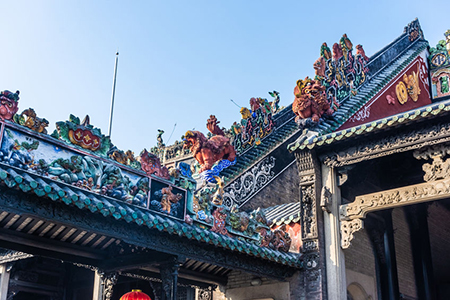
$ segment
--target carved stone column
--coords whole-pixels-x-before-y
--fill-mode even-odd
[[[10,273],[10,269],[8,264],[3,264],[1,265],[0,266],[0,300],[7,300],[8,290],[9,281]]]
[[[324,246],[325,252],[327,293],[327,299],[336,300],[347,299],[346,279],[345,270],[345,257],[342,249],[340,245],[341,240],[340,237],[339,206],[341,202],[341,197],[340,190],[338,186],[338,181],[336,169],[322,165],[322,181],[323,185],[321,195],[321,207],[323,211],[324,225],[324,234],[325,242]]]
[[[177,300],[177,290],[178,270],[180,265],[177,259],[175,257],[174,259],[166,263],[160,265],[160,273],[162,281],[163,292],[161,300]]]
[[[112,298],[114,287],[117,282],[120,273],[115,272],[111,273],[105,273],[99,270],[95,270],[94,284],[93,293],[93,300],[111,300]]]
[[[321,183],[320,168],[317,160],[311,152],[301,151],[295,153],[300,177],[300,204],[302,249],[304,265],[304,271],[299,278],[302,282],[304,296],[308,299],[322,299],[326,298],[326,289],[324,283],[325,265],[324,260],[323,237],[323,217],[320,208],[320,197]]]

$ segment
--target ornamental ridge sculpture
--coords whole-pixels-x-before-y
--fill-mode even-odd
[[[214,176],[218,176],[220,172],[225,168],[235,164],[236,160],[236,152],[233,146],[232,146],[229,138],[225,136],[223,130],[219,128],[217,124],[219,123],[214,115],[211,115],[207,122],[207,127],[212,135],[209,139],[202,133],[198,131],[190,130],[187,131],[184,136],[184,144],[183,148],[189,149],[199,165],[199,168],[196,176],[200,176],[204,180],[211,182],[215,182]]]
[[[7,90],[0,92],[0,119],[3,120],[12,120],[14,115],[17,113],[18,109],[18,102],[20,98],[19,97],[20,92],[18,90],[14,93],[11,92]]]
[[[322,117],[330,117],[346,99],[357,95],[357,89],[366,81],[369,70],[367,64],[370,59],[366,56],[362,45],[356,45],[356,55],[352,55],[353,45],[345,33],[338,43],[334,43],[331,51],[327,43],[323,43],[320,49],[320,57],[314,62],[313,66],[315,70],[315,78],[311,80],[308,76],[303,80],[298,80],[294,91],[295,99],[292,108],[297,117],[295,118],[301,127],[316,125]]]
[[[430,54],[428,58],[430,68],[430,72],[432,85],[432,90],[433,98],[437,98],[446,96],[450,95],[450,30],[447,30],[444,34],[446,40],[440,40],[436,46],[430,48]]]
[[[268,92],[274,99],[271,103],[267,99],[258,97],[259,98],[254,97],[250,99],[250,109],[242,107],[240,111],[242,118],[240,122],[234,122],[230,129],[232,138],[232,144],[236,151],[237,155],[241,155],[248,150],[255,146],[258,146],[264,138],[270,134],[274,129],[276,124],[272,116],[280,110],[278,104],[280,100],[278,91]]]
[[[288,251],[290,238],[282,228],[272,233],[263,211],[256,211],[250,214],[226,207],[224,203],[224,192],[225,178],[216,176],[217,185],[209,183],[197,189],[189,165],[180,163],[178,168],[168,169],[162,165],[158,156],[144,149],[137,158],[131,150],[123,151],[112,145],[109,137],[103,135],[100,130],[91,125],[89,115],[82,120],[71,114],[68,121],[57,122],[55,131],[50,135],[46,135],[47,120],[38,117],[32,107],[17,115],[18,92],[14,93],[5,91],[0,94],[1,102],[0,108],[2,128],[0,151],[0,163],[14,168],[7,168],[7,176],[18,176],[29,177],[39,183],[51,186],[55,189],[50,192],[36,188],[35,192],[39,197],[47,194],[53,201],[52,193],[57,193],[64,203],[76,205],[82,209],[131,222],[134,217],[129,213],[131,208],[138,211],[149,210],[186,223],[264,247],[263,237],[256,229],[265,230],[264,242],[269,236],[273,237],[266,247],[280,251]],[[187,131],[185,142],[197,154],[202,154],[203,163],[201,168],[205,169],[235,162],[236,155],[226,132],[217,126],[218,122],[215,116],[211,116],[207,126],[214,135],[208,139],[200,133]],[[252,107],[268,112],[278,104],[273,105],[265,101],[255,100]],[[163,146],[161,129],[158,138],[159,145]],[[217,142],[214,147],[207,146],[208,140]],[[140,225],[145,221],[138,216],[136,223]],[[66,189],[60,189],[61,183]],[[44,201],[41,205],[49,205]],[[279,95],[274,91],[275,98]],[[217,162],[216,158],[223,159]]]

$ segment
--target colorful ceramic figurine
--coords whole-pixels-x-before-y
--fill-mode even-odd
[[[222,205],[223,201],[224,188],[225,184],[223,176],[222,178],[221,178],[217,176],[214,176],[217,182],[217,189],[212,198],[212,203],[215,205]]]
[[[200,173],[206,170],[210,170],[215,163],[220,160],[228,160],[231,162],[235,161],[236,155],[234,147],[230,144],[230,140],[226,137],[221,135],[216,135],[208,139],[201,132],[197,131],[187,131],[185,135],[185,141],[184,148],[189,148],[192,153],[194,157],[200,165],[199,173]]]
[[[7,90],[0,92],[0,119],[5,120],[12,120],[14,115],[17,113],[18,109],[19,93],[21,92],[17,91],[13,93]]]
[[[324,42],[321,47],[320,52],[320,56],[324,58],[326,60],[328,60],[333,57],[332,56],[330,48],[326,45],[328,44]]]
[[[211,228],[211,232],[212,231],[223,235],[230,236],[225,226],[226,226],[226,221],[227,215],[224,207],[218,207],[212,214],[214,218],[213,227]]]
[[[343,51],[341,47],[338,43],[334,43],[332,49],[333,53],[332,57],[334,61],[336,61],[343,56]]]
[[[168,169],[164,166],[162,166],[159,158],[155,155],[149,152],[145,149],[141,152],[141,153],[139,157],[141,165],[142,170],[148,174],[149,175],[155,175],[163,178],[168,179],[170,178]]]
[[[14,121],[19,124],[31,129],[37,132],[46,134],[47,132],[46,128],[49,124],[49,122],[44,118],[38,118],[36,114],[34,110],[35,109],[29,108],[25,110],[19,115],[14,115]]]
[[[311,118],[313,122],[318,122],[321,116],[325,114],[329,116],[333,114],[334,110],[332,109],[325,93],[325,89],[321,83],[316,80],[311,80],[308,76],[303,80],[298,80],[296,86],[294,90],[295,99],[292,108],[293,112],[297,115],[295,120],[298,121],[301,119]]]
[[[207,121],[207,129],[214,135],[220,135],[224,136],[225,135],[222,129],[219,128],[217,124],[221,123],[219,122],[215,116],[216,115],[210,115],[210,117]]]
[[[323,79],[325,76],[325,61],[324,57],[321,56],[314,62],[313,66],[315,70],[316,79]]]
[[[271,103],[270,101],[271,106],[271,110],[273,114],[277,113],[279,109],[279,105],[280,99],[279,92],[278,92],[274,90],[273,92],[268,92],[274,99]]]
[[[346,34],[345,34],[341,37],[340,41],[340,45],[343,52],[345,61],[347,62],[348,60],[348,55],[353,49],[353,45],[349,38],[348,38]]]
[[[360,44],[359,43],[356,47],[357,51],[356,49],[356,55],[361,55],[362,57],[366,62],[369,61],[369,56],[368,58],[365,54],[365,52],[362,45]]]

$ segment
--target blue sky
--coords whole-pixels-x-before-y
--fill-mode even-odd
[[[298,79],[314,75],[312,64],[318,58],[321,44],[326,41],[331,47],[345,32],[355,45],[362,44],[369,57],[400,35],[407,24],[418,17],[426,38],[433,47],[450,26],[447,1],[333,1],[243,1],[80,1],[1,0],[0,28],[2,32],[0,90],[20,90],[19,112],[32,106],[39,116],[50,120],[50,132],[57,121],[67,120],[71,113],[81,118],[89,113],[92,124],[107,134],[115,55],[116,49],[120,52],[117,80],[112,141],[122,150],[132,149],[137,155],[144,147],[148,149],[156,144],[157,129],[166,130],[163,137],[166,142],[177,123],[170,145],[188,130],[195,128],[206,133],[206,121],[210,114],[215,114],[225,128],[240,119],[239,109],[229,99],[248,107],[250,97],[264,97],[269,99],[268,91],[277,90],[281,97],[281,105],[289,105],[294,100],[293,89]]]

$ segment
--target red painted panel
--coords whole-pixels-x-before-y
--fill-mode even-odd
[[[420,55],[392,80],[377,94],[338,129],[341,130],[370,122],[413,109],[431,104],[431,99],[427,66],[422,57]]]

